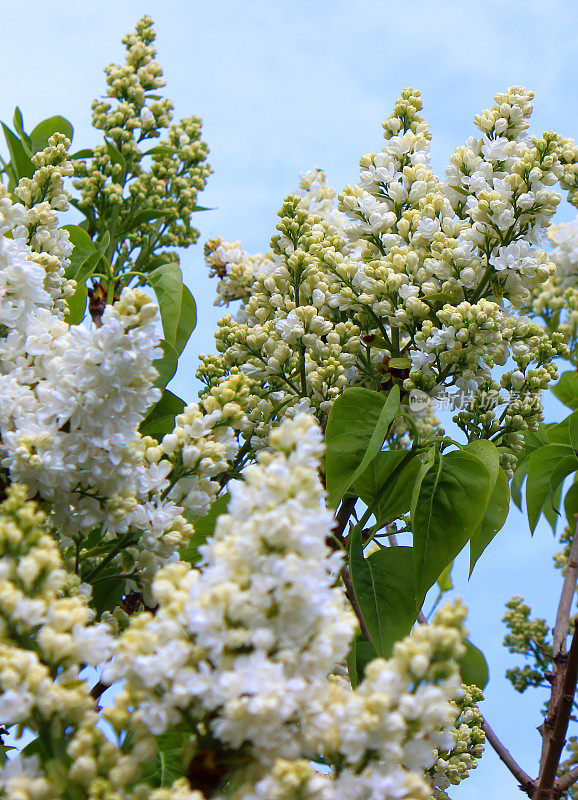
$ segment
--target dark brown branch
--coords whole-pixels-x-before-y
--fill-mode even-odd
[[[353,588],[353,586],[349,572],[348,567],[344,567],[342,571],[342,577],[345,587],[345,593],[357,617],[363,637],[366,641],[370,642],[371,638],[365,622]]]
[[[333,534],[340,542],[344,543],[345,539],[343,533],[356,504],[357,497],[352,497],[350,498],[345,498],[342,502],[335,516],[336,524],[333,530]]]
[[[567,565],[564,576],[564,582],[559,603],[554,631],[553,632],[553,656],[556,657],[559,652],[565,652],[566,639],[570,629],[569,620],[572,601],[576,587],[578,575],[578,520],[571,546]]]
[[[540,776],[544,770],[546,758],[549,751],[557,714],[563,690],[567,666],[567,655],[566,643],[570,625],[569,620],[572,601],[576,587],[578,572],[578,520],[577,522],[569,554],[556,616],[556,621],[553,631],[552,669],[548,679],[551,683],[550,698],[548,704],[548,713],[543,723],[539,728],[542,738],[542,747],[540,759]]]
[[[561,796],[573,785],[578,781],[578,767],[575,768],[555,781],[555,793],[560,796]]]
[[[105,684],[99,679],[96,684],[91,688],[90,693],[91,697],[95,700],[95,706],[96,710],[99,710],[99,700],[106,690],[110,688],[110,684]]]
[[[529,775],[520,767],[506,747],[502,743],[484,717],[483,719],[482,728],[488,741],[498,756],[518,782],[520,789],[526,793],[529,797],[532,797],[532,793],[535,787],[535,783]]]
[[[578,675],[578,628],[575,629],[567,661],[562,688],[562,693],[557,706],[554,723],[543,765],[541,769],[537,788],[532,800],[550,800],[553,796],[554,786],[561,755],[566,741],[566,735],[572,711]]]
[[[344,566],[341,575],[345,588],[345,594],[350,603],[359,623],[362,635],[366,641],[370,642],[371,638],[354,591],[348,567]],[[333,530],[333,534],[342,544],[345,540],[343,532],[354,509],[357,498],[353,497],[343,500],[335,516],[336,520],[336,525]]]

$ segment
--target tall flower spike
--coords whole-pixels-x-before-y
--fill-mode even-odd
[[[163,263],[179,261],[179,255],[172,248],[189,246],[198,240],[199,233],[191,224],[191,215],[198,210],[197,197],[212,170],[207,162],[208,147],[201,138],[201,120],[194,116],[182,119],[178,124],[172,122],[173,104],[168,98],[160,98],[156,92],[165,85],[160,64],[156,61],[155,34],[151,18],[145,15],[137,24],[135,32],[123,37],[127,58],[124,65],[111,64],[106,69],[108,99],[93,101],[93,126],[104,131],[105,143],[94,148],[94,158],[74,161],[75,185],[81,192],[79,207],[88,217],[88,234],[102,236],[110,228],[115,238],[111,259],[117,278],[133,269],[146,272]],[[152,148],[150,140],[160,140]]]

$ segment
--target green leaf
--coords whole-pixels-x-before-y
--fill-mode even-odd
[[[547,502],[544,507],[543,512],[545,518],[549,524],[554,535],[555,534],[560,513],[561,491],[562,487],[560,485],[551,498],[550,502]]]
[[[381,449],[391,423],[400,411],[400,395],[398,386],[394,386],[387,396],[358,386],[347,388],[334,402],[329,415],[326,431],[326,479],[329,505],[335,507],[350,487],[365,471],[373,459]]]
[[[509,512],[510,490],[505,472],[500,468],[498,472],[482,522],[470,541],[470,576],[474,567],[481,555],[505,524]]]
[[[174,215],[172,211],[165,209],[143,209],[135,214],[132,218],[131,227],[136,227],[150,221],[164,217],[170,216]]]
[[[566,518],[569,524],[573,525],[575,516],[578,512],[578,482],[575,475],[575,480],[566,493],[564,501],[564,507]]]
[[[453,561],[472,535],[476,533],[484,518],[491,492],[492,477],[489,469],[480,458],[464,450],[458,450],[442,456],[436,450],[424,463],[415,485],[411,511],[414,546],[415,591],[418,597],[425,594],[436,581],[449,563]]]
[[[157,388],[164,389],[172,379],[176,373],[178,362],[178,353],[172,345],[162,338],[159,343],[163,350],[163,355],[160,359],[153,361],[153,366],[158,371],[159,376],[153,385]]]
[[[20,138],[25,149],[30,149],[30,137],[26,133],[24,127],[23,117],[20,108],[16,107],[14,112],[13,121],[15,129]],[[32,155],[32,153],[28,151],[28,155]]]
[[[478,528],[472,535],[470,541],[470,577],[478,559],[497,533],[503,526],[508,515],[510,495],[507,477],[499,465],[499,452],[494,444],[486,440],[480,439],[467,444],[463,449],[474,454],[483,461],[488,468],[491,476],[490,495],[484,516]]]
[[[154,758],[148,760],[141,765],[141,771],[140,780],[156,788],[161,787],[170,787],[175,780],[183,777],[185,766],[183,762],[183,750],[190,737],[190,733],[182,731],[172,731],[156,736],[157,752]]]
[[[103,234],[99,240],[95,242],[96,249],[102,254],[104,255],[109,247],[110,241],[110,234],[108,230],[103,233]]]
[[[389,368],[401,370],[411,368],[411,360],[405,356],[401,358],[391,358],[388,363]]]
[[[409,511],[413,489],[421,464],[418,456],[411,456],[408,451],[403,450],[379,451],[366,470],[354,484],[354,490],[366,505],[372,509],[378,523],[383,524],[390,522]]]
[[[467,685],[475,685],[482,690],[485,688],[489,680],[489,671],[487,662],[483,654],[470,640],[466,639],[465,643],[466,651],[463,657],[458,661],[462,682]]]
[[[417,609],[422,606],[423,596],[417,603],[412,579],[413,563],[413,550],[409,547],[393,547],[383,548],[372,554],[366,559],[363,554],[360,526],[353,529],[350,553],[350,572],[354,591],[373,644],[378,655],[386,658],[390,655],[395,642],[409,634],[417,616]]]
[[[158,301],[164,335],[166,339],[176,350],[179,355],[184,348],[196,324],[196,305],[191,293],[183,283],[181,270],[176,262],[160,266],[147,275],[150,284],[155,292]]]
[[[174,155],[178,152],[173,146],[168,146],[158,145],[146,151],[142,155],[143,157],[147,156],[158,155]]]
[[[545,431],[548,443],[570,444],[569,421],[569,417],[559,423],[545,426]]]
[[[225,493],[216,498],[206,516],[198,516],[194,517],[189,513],[186,514],[188,521],[193,523],[195,530],[189,541],[180,548],[180,559],[191,564],[197,563],[201,557],[198,551],[199,546],[205,543],[205,541],[213,535],[214,530],[218,517],[227,512],[228,503],[230,498],[228,493]]]
[[[47,147],[49,138],[55,133],[62,133],[72,142],[74,132],[73,127],[70,122],[61,116],[53,116],[41,122],[34,128],[30,134],[30,141],[32,150],[35,154]]]
[[[94,156],[94,150],[87,148],[85,148],[70,154],[70,159],[83,159],[90,158]]]
[[[175,342],[175,346],[179,356],[183,351],[190,337],[196,326],[197,319],[195,299],[187,286],[183,284],[182,291],[181,306],[181,310],[176,333]]]
[[[107,152],[110,159],[114,164],[119,164],[122,170],[123,176],[125,176],[127,167],[125,157],[111,140],[107,139],[106,138],[105,143]]]
[[[562,374],[557,384],[551,387],[552,393],[565,405],[574,410],[578,408],[578,371],[567,371]]]
[[[92,275],[98,267],[101,261],[105,260],[103,256],[98,252],[91,254],[84,262],[82,262],[74,278],[78,284],[84,284]]]
[[[568,476],[578,469],[578,458],[574,455],[566,455],[556,465],[551,474],[549,491],[549,495],[553,496],[557,490]]]
[[[21,141],[18,138],[3,122],[2,125],[11,160],[11,163],[17,182],[23,177],[31,178],[34,174],[35,168]]]
[[[67,277],[75,277],[81,265],[90,256],[97,252],[97,248],[89,235],[83,229],[76,225],[67,225],[62,228],[68,232],[69,238],[74,248],[70,257],[70,266],[67,270]]]
[[[126,582],[125,578],[119,576],[119,569],[115,567],[110,567],[98,573],[98,579],[92,586],[91,604],[99,617],[105,611],[114,609],[120,602],[124,593]]]
[[[568,417],[568,430],[570,442],[575,451],[578,451],[578,410]]]
[[[438,305],[436,306],[447,304],[456,305],[456,298],[446,293],[434,293],[423,297],[423,301],[429,305]]]
[[[451,562],[443,571],[437,581],[440,592],[445,593],[452,590],[454,586],[451,575],[453,566],[453,562]]]
[[[523,449],[518,456],[517,465],[514,475],[511,481],[511,496],[518,508],[522,511],[522,499],[521,488],[526,478],[531,454],[538,448],[550,443],[549,432],[551,426],[540,425],[538,431],[526,431],[524,435],[525,442]],[[565,438],[563,443],[568,443]]]
[[[536,527],[543,508],[550,493],[550,482],[553,474],[558,464],[566,456],[574,456],[574,451],[570,445],[558,444],[547,444],[534,451],[530,457],[528,468],[526,494],[526,500],[528,519],[532,534]]]
[[[78,284],[75,293],[70,297],[66,301],[69,309],[69,313],[66,318],[66,322],[70,325],[76,325],[81,323],[85,316],[88,292],[86,285],[83,282]]]
[[[527,474],[528,462],[526,461],[517,467],[511,480],[510,485],[511,496],[513,501],[520,511],[522,511],[522,498],[521,489]]]
[[[171,432],[174,428],[175,417],[183,411],[185,407],[185,402],[180,398],[167,389],[163,389],[161,398],[152,408],[147,416],[141,424],[139,430],[142,435],[152,436],[160,441],[165,434]]]
[[[372,643],[365,640],[362,634],[358,632],[352,641],[350,649],[347,658],[347,667],[352,688],[356,688],[363,679],[366,666],[370,661],[374,660],[377,656],[376,650]]]

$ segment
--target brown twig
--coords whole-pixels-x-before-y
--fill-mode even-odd
[[[483,717],[482,728],[488,741],[498,756],[518,782],[520,789],[526,793],[529,797],[532,797],[532,793],[535,787],[535,783],[529,775],[520,767],[506,747],[502,743],[486,720]]]
[[[365,622],[353,588],[353,586],[349,572],[348,567],[344,567],[342,571],[342,577],[345,587],[345,593],[357,617],[363,637],[366,641],[370,642],[371,638]]]
[[[574,769],[557,779],[554,786],[556,794],[561,797],[568,789],[578,781],[578,767],[575,767]]]
[[[346,542],[343,533],[356,504],[358,497],[350,497],[343,500],[335,516],[336,524],[333,530],[333,535],[342,543]]]
[[[557,714],[562,694],[567,667],[566,642],[570,627],[569,620],[572,601],[576,587],[576,583],[578,575],[578,519],[571,546],[556,616],[556,622],[553,630],[552,669],[548,679],[551,683],[550,697],[548,705],[548,713],[543,723],[539,728],[542,738],[542,747],[540,759],[540,775],[543,772],[553,733]]]
[[[562,688],[562,692],[556,709],[555,718],[544,761],[541,769],[536,791],[532,800],[550,800],[553,796],[553,792],[561,755],[566,741],[566,734],[572,710],[578,675],[578,628],[575,629],[567,659]]]
[[[360,607],[356,597],[348,567],[344,566],[341,575],[345,588],[345,594],[350,603],[359,623],[361,632],[365,640],[370,642],[371,638]],[[335,516],[336,524],[333,530],[334,537],[339,541],[345,543],[345,538],[343,532],[354,509],[358,497],[351,497],[343,500]]]

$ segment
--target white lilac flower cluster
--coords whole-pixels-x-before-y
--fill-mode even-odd
[[[98,666],[109,657],[113,643],[112,629],[105,623],[94,623],[86,586],[64,567],[57,543],[48,533],[47,519],[34,503],[26,500],[26,488],[15,484],[8,489],[8,497],[0,506],[0,719],[3,725],[35,737],[32,748],[14,754],[0,766],[0,794],[13,800],[52,800],[84,796],[128,798],[134,796],[127,788],[139,776],[139,764],[154,754],[154,745],[136,731],[132,733],[131,744],[122,751],[108,740],[98,726],[100,718],[95,709],[85,666]],[[137,800],[148,800],[151,791],[140,792]]]
[[[228,242],[218,237],[207,241],[205,245],[205,257],[210,276],[219,278],[215,305],[227,305],[237,300],[242,300],[244,304],[250,299],[252,283],[260,276],[266,277],[274,272],[278,262],[271,253],[251,255],[242,248],[241,242]],[[335,206],[336,191],[327,185],[324,172],[320,169],[315,168],[302,174],[297,194],[301,199],[299,205],[305,211],[322,219],[337,228],[343,228],[348,220]],[[244,317],[242,307],[237,315],[240,320]]]
[[[216,736],[236,749],[247,739],[258,751],[293,752],[299,735],[296,719],[303,716],[319,690],[319,675],[326,677],[334,664],[344,660],[355,624],[341,590],[334,587],[342,561],[338,554],[331,554],[324,538],[329,537],[334,516],[324,507],[322,487],[316,473],[321,446],[320,432],[309,417],[302,415],[273,432],[270,443],[274,453],[262,453],[259,464],[245,468],[242,481],[229,481],[229,514],[219,517],[214,537],[202,549],[202,573],[190,569],[185,563],[169,566],[155,576],[153,591],[161,607],[153,617],[140,616],[123,639],[105,676],[109,681],[129,677],[136,694],[139,715],[156,735],[180,720],[180,711],[199,701],[210,711],[219,711],[211,725]]]
[[[333,522],[318,475],[322,433],[309,416],[301,415],[273,432],[269,451],[245,471],[244,480],[230,483],[230,506],[204,550],[200,573],[183,563],[167,565],[155,578],[156,613],[139,614],[114,644],[109,625],[95,622],[77,577],[64,570],[57,544],[47,532],[47,519],[26,496],[26,487],[11,486],[0,510],[0,720],[38,736],[35,753],[20,753],[0,767],[0,789],[6,796],[28,800],[86,797],[126,800],[201,800],[207,797],[223,798],[220,785],[229,780],[235,800],[395,800],[429,800],[434,786],[463,777],[473,765],[456,754],[471,748],[463,731],[470,702],[462,692],[455,660],[463,654],[463,605],[445,606],[431,626],[419,626],[410,637],[396,644],[391,660],[374,659],[357,690],[331,674],[347,653],[356,624],[336,580],[342,560],[325,545]],[[183,775],[166,788],[151,788],[145,775],[165,732],[173,732]],[[124,679],[124,685],[113,704],[96,711],[82,667],[111,657],[102,675],[105,681]],[[330,773],[317,773],[313,763],[322,753]],[[100,725],[105,720],[111,728],[105,737]]]
[[[272,251],[262,263],[266,266],[257,273],[250,265],[247,270],[249,294],[235,318],[227,316],[221,320],[216,335],[219,357],[202,357],[198,375],[210,388],[240,370],[251,381],[251,392],[242,404],[248,418],[247,431],[253,447],[266,443],[272,420],[292,416],[301,411],[316,413],[319,419],[325,419],[333,401],[349,382],[349,372],[355,364],[360,341],[358,327],[343,313],[331,311],[331,294],[340,288],[335,278],[327,269],[325,262],[345,246],[336,229],[320,218],[306,212],[298,195],[287,199],[280,212],[279,234],[272,239]]]
[[[463,606],[443,608],[432,627],[419,626],[410,637],[396,645],[391,660],[376,659],[368,666],[364,680],[356,690],[330,673],[345,658],[356,623],[336,582],[342,559],[325,544],[333,523],[317,472],[321,446],[320,430],[309,416],[299,415],[271,433],[270,450],[261,452],[258,463],[245,469],[242,481],[229,481],[229,513],[220,517],[213,537],[204,548],[200,573],[181,563],[167,566],[157,574],[153,590],[159,609],[132,619],[103,674],[105,682],[125,681],[115,708],[107,710],[107,718],[119,736],[126,721],[157,736],[184,724],[190,736],[185,747],[189,777],[200,776],[207,751],[213,753],[212,774],[233,776],[234,798],[356,800],[431,797],[432,787],[423,770],[434,767],[441,751],[451,751],[456,742],[453,724],[460,711],[453,701],[463,696],[455,661],[463,652]],[[317,759],[321,752],[332,769],[329,774],[316,773],[308,759]],[[210,794],[220,798],[218,781]]]
[[[531,111],[530,94],[515,86],[504,95],[496,95],[496,106],[475,118],[485,136],[472,140],[454,153],[443,184],[428,170],[430,130],[417,112],[422,108],[419,94],[406,89],[384,126],[386,145],[381,153],[362,157],[360,185],[343,189],[339,206],[353,221],[346,231],[351,240],[366,247],[362,263],[341,267],[349,289],[346,295],[353,310],[358,310],[376,335],[382,335],[390,355],[410,357],[411,367],[404,386],[432,391],[445,382],[470,390],[489,376],[493,364],[503,364],[513,344],[539,336],[541,331],[526,327],[522,336],[503,303],[519,306],[533,288],[552,275],[555,266],[534,245],[553,214],[560,197],[549,188],[564,172],[559,160],[560,138],[548,133],[528,144],[523,138]],[[378,317],[371,326],[371,313]]]
[[[55,133],[49,140],[46,148],[32,156],[32,162],[36,169],[32,178],[21,178],[13,194],[20,200],[26,211],[20,223],[13,231],[14,236],[29,245],[31,259],[40,265],[44,271],[44,288],[53,302],[55,311],[66,313],[67,308],[64,300],[74,292],[74,282],[65,279],[65,272],[72,249],[68,232],[60,227],[59,212],[64,211],[68,208],[69,197],[64,187],[64,179],[72,175],[72,166],[68,158],[69,141],[63,134]]]
[[[237,315],[224,317],[215,336],[219,356],[202,356],[198,376],[210,388],[240,370],[254,383],[244,405],[249,423],[245,432],[254,448],[264,445],[270,426],[298,411],[312,411],[323,425],[334,398],[351,382],[384,392],[399,382],[407,393],[416,388],[433,395],[453,385],[466,392],[481,390],[491,379],[493,369],[514,357],[517,406],[511,410],[515,430],[501,442],[505,451],[519,449],[520,432],[539,423],[539,392],[555,375],[551,360],[565,351],[560,335],[549,340],[543,328],[515,310],[554,273],[555,265],[536,244],[549,223],[560,197],[551,186],[566,179],[574,153],[567,141],[547,132],[542,138],[526,139],[532,95],[514,86],[474,120],[484,135],[454,152],[443,183],[428,169],[430,131],[420,115],[420,93],[405,89],[384,126],[384,150],[362,157],[360,183],[342,190],[337,211],[321,171],[304,174],[299,195],[289,196],[279,213],[281,219],[267,255],[249,256],[238,243],[210,240],[205,253],[212,274],[220,277],[218,304],[241,300]],[[474,420],[470,432],[482,424]]]
[[[157,309],[143,291],[124,289],[119,301],[105,309],[99,328],[66,324],[63,307],[67,284],[63,276],[71,249],[67,233],[57,228],[57,212],[66,208],[61,179],[69,170],[62,160],[67,144],[58,137],[36,158],[43,163],[31,179],[24,179],[15,191],[31,203],[41,195],[45,198],[28,208],[12,201],[4,187],[0,185],[0,466],[7,481],[24,483],[30,494],[50,503],[51,517],[66,547],[100,525],[102,542],[122,537],[123,571],[136,573],[145,591],[158,565],[175,558],[180,544],[186,541],[192,530],[181,515],[185,507],[197,514],[206,513],[220,486],[211,478],[225,471],[238,446],[231,425],[241,418],[240,408],[229,403],[234,394],[242,397],[242,377],[230,380],[235,392],[225,382],[206,397],[203,406],[190,405],[165,447],[138,433],[140,423],[162,394],[153,386],[158,374],[152,362],[160,356]]]
[[[450,800],[445,790],[467,778],[469,772],[477,767],[478,760],[484,752],[485,734],[483,728],[483,719],[477,705],[483,698],[482,692],[477,686],[463,686],[463,695],[457,702],[459,713],[455,721],[453,734],[455,741],[451,750],[437,753],[437,758],[433,766],[427,771],[434,787],[434,800]]]
[[[562,335],[568,349],[564,355],[575,367],[578,362],[578,220],[553,226],[547,232],[552,249],[550,255],[557,268],[555,275],[543,284],[535,289],[526,308],[528,314],[541,320],[548,330],[557,332]]]
[[[261,254],[251,255],[242,249],[241,242],[227,242],[217,238],[208,240],[204,247],[206,263],[211,277],[215,276],[219,278],[215,305],[226,305],[237,300],[248,301],[252,284],[259,275],[268,275],[275,269],[275,262],[269,253],[265,255]]]

